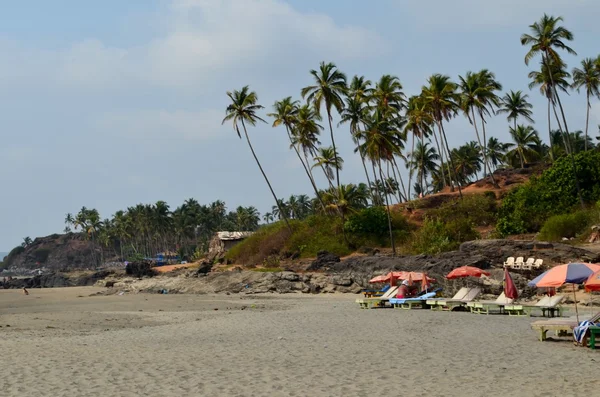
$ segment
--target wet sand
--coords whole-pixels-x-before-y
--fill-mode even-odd
[[[89,296],[101,289],[79,288],[32,290],[28,297],[18,290],[0,290],[0,396],[356,396],[393,394],[404,396],[580,396],[600,387],[597,373],[600,353],[574,346],[569,342],[538,342],[536,333],[529,328],[531,318],[397,310],[358,310],[352,295],[308,296],[304,295],[228,296],[139,294],[118,296]]]

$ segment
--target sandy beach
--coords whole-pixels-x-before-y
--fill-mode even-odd
[[[503,316],[483,316],[466,313],[444,313],[416,310],[359,310],[354,303],[355,295],[271,295],[263,296],[223,295],[157,295],[143,294],[103,296],[90,296],[101,289],[77,288],[33,290],[28,297],[17,290],[0,290],[0,383],[2,396],[347,396],[384,395],[392,390],[403,396],[429,395],[434,396],[580,396],[600,387],[596,375],[600,355],[588,349],[576,348],[569,342],[538,342],[536,333],[528,327],[532,319]]]

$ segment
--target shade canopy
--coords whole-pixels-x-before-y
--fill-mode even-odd
[[[594,291],[600,291],[600,271],[594,273],[589,277],[585,283],[585,289],[587,292]]]
[[[422,282],[425,276],[428,282],[435,282],[434,278],[424,275],[424,273],[418,272],[395,271],[389,273],[385,275],[380,275],[375,277],[368,282],[371,283],[377,283],[388,282],[394,280],[410,280],[413,282]]]
[[[470,266],[465,266],[454,269],[446,275],[446,279],[452,279],[468,277],[480,277],[483,275],[490,276],[490,273],[483,270],[479,268]]]
[[[528,283],[529,286],[538,287],[559,287],[566,283],[577,284],[581,284],[587,281],[592,275],[600,270],[600,265],[596,264],[582,263],[568,263],[570,264],[559,265],[554,267],[543,273]]]

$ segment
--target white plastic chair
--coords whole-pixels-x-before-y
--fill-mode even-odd
[[[535,259],[533,258],[528,258],[528,260],[522,265],[522,269],[525,270],[530,270],[534,267],[533,266]]]
[[[504,267],[507,267],[512,268],[514,265],[515,261],[514,257],[508,257],[506,261],[504,263]]]
[[[538,259],[536,260],[535,261],[533,267],[535,267],[537,269],[541,267],[542,267],[543,261],[543,259]]]
[[[522,269],[522,267],[524,263],[523,257],[518,257],[516,260],[515,265],[514,263],[513,269],[518,270]]]

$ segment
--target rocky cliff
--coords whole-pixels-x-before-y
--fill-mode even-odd
[[[96,260],[100,258],[100,254],[98,250],[93,248],[93,245],[80,234],[72,233],[66,234],[55,234],[45,237],[36,238],[33,242],[26,247],[18,247],[12,250],[10,254],[5,258],[5,263],[8,267],[20,269],[28,269],[43,268],[53,271],[63,271],[89,268],[93,268]]]

